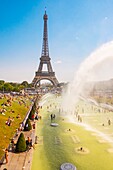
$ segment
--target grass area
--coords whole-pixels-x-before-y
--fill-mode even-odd
[[[43,136],[43,144],[40,144],[40,143],[36,145],[36,149],[34,151],[32,166],[32,170],[37,170],[35,169],[42,170],[56,170],[60,169],[61,164],[66,163],[64,162],[69,162],[73,164],[77,167],[77,170],[107,170],[112,170],[113,168],[112,159],[113,161],[113,152],[111,153],[108,152],[108,149],[112,148],[113,150],[113,145],[107,142],[105,143],[100,143],[97,136],[93,136],[91,131],[86,130],[86,129],[78,124],[70,123],[67,119],[66,117],[61,117],[58,112],[55,108],[53,103],[57,105],[57,101],[55,102],[56,99],[50,99],[44,105],[42,110],[40,111],[42,116],[42,120],[37,123],[37,134],[38,135],[40,140],[40,136]],[[56,121],[59,125],[58,127],[51,127],[50,124],[51,120],[50,119],[50,114],[55,112],[56,116],[57,114]],[[77,153],[75,149],[77,148],[80,147],[87,148],[90,152],[86,154],[81,154]],[[79,143],[75,143],[71,138],[75,136],[79,139]],[[47,106],[52,102],[53,107],[49,109],[48,113]],[[56,143],[56,137],[60,139],[60,142]],[[68,129],[72,129],[69,132]],[[100,136],[99,139],[103,139]]]
[[[4,149],[7,148],[10,142],[11,138],[13,138],[14,134],[16,133],[16,129],[19,128],[19,125],[23,120],[30,107],[31,103],[31,97],[28,97],[16,96],[11,99],[10,99],[11,101],[11,106],[2,106],[3,103],[7,103],[7,99],[8,101],[9,99],[9,97],[6,96],[0,99],[0,109],[4,109],[3,108],[6,110],[3,115],[1,112],[0,117],[0,141],[1,139],[0,146],[0,159],[1,159],[4,153]],[[12,119],[14,116],[14,119],[11,125],[12,126],[9,126],[5,124],[9,117],[9,115]],[[21,118],[16,118],[19,113],[20,117]]]

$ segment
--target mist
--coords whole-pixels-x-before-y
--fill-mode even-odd
[[[90,81],[98,81],[107,80],[113,78],[113,41],[112,41],[105,44],[104,44],[93,52],[83,61],[75,74],[72,82],[70,83],[69,84],[67,90],[63,95],[63,99],[62,106],[63,110],[70,112],[70,111],[73,112],[75,108],[75,106],[80,96],[85,96],[86,92],[84,89],[85,84]]]

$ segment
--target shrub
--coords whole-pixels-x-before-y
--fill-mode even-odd
[[[16,150],[15,151],[19,153],[19,152],[23,152],[26,151],[26,142],[24,136],[24,135],[25,134],[21,133],[18,139],[16,146]]]
[[[29,118],[28,120],[27,118],[24,129],[26,131],[30,131],[32,128]]]
[[[34,120],[34,116],[36,109],[36,103],[33,104],[35,105],[33,105],[29,115],[29,119]]]

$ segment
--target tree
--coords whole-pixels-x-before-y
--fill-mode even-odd
[[[24,81],[20,84],[22,85],[26,88],[27,88],[29,84],[28,83],[27,81]]]
[[[0,91],[4,92],[4,87],[5,81],[4,80],[0,80]]]
[[[36,103],[34,101],[34,103],[31,110],[29,115],[29,119],[31,120],[35,119],[33,117],[35,113],[36,109]]]
[[[5,80],[0,80],[0,91],[4,91],[11,92],[12,91],[19,92],[19,91],[29,87],[30,89],[32,86],[32,84],[30,84],[26,81],[24,81],[20,84],[21,83],[7,82],[3,81]]]
[[[26,143],[25,138],[23,133],[21,133],[18,139],[16,146],[16,150],[15,150],[17,153],[26,151]]]
[[[29,118],[28,120],[27,118],[24,129],[26,131],[30,131],[32,128]]]
[[[4,86],[4,91],[10,92],[8,91],[13,91],[13,86],[9,83],[5,83]]]
[[[19,88],[19,90],[23,90],[25,88],[23,84],[22,86],[20,83]]]
[[[4,85],[5,81],[4,80],[0,80],[0,85]]]
[[[20,91],[19,86],[15,86],[13,90],[15,92],[19,92]]]
[[[27,87],[32,88],[33,84],[31,83],[27,85],[29,86]]]

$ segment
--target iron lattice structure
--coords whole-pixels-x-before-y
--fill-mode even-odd
[[[39,70],[35,72],[35,76],[32,82],[33,86],[36,87],[39,82],[39,86],[40,85],[40,81],[44,79],[51,81],[51,83],[55,86],[57,86],[59,82],[58,81],[55,75],[55,71],[54,73],[52,67],[50,60],[52,59],[49,56],[48,38],[47,25],[48,16],[47,15],[45,10],[45,13],[43,17],[44,23],[43,39],[42,51],[41,55],[40,62],[38,69]],[[47,67],[47,71],[43,71],[43,66],[46,65]]]

